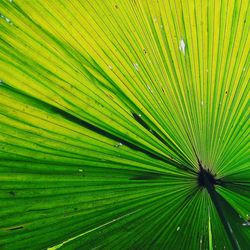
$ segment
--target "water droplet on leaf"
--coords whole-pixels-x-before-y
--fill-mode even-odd
[[[185,49],[186,45],[183,39],[181,39],[180,42],[179,46],[179,50],[185,55]]]

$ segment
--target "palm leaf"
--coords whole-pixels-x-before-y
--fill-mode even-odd
[[[250,6],[247,0],[194,1],[186,0],[171,1],[121,0],[114,1],[62,0],[1,0],[0,5],[0,164],[0,249],[234,249],[249,249],[250,178],[248,140],[249,127],[248,110],[249,90]]]

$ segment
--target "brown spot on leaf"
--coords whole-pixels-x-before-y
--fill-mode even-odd
[[[25,228],[22,226],[19,226],[11,228],[8,230],[14,231],[15,230],[19,230]]]
[[[17,195],[16,194],[14,191],[10,191],[9,194],[13,196]]]

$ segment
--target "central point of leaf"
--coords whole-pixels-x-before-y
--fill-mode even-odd
[[[200,187],[211,188],[216,184],[216,180],[214,176],[210,171],[205,169],[202,167],[200,167],[200,170],[198,174],[198,183]]]

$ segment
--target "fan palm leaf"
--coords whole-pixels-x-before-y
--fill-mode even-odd
[[[115,0],[69,0],[0,0],[0,7],[0,210],[0,249],[250,249],[249,215],[250,211],[249,128],[249,94],[250,4],[248,0],[176,0]]]

